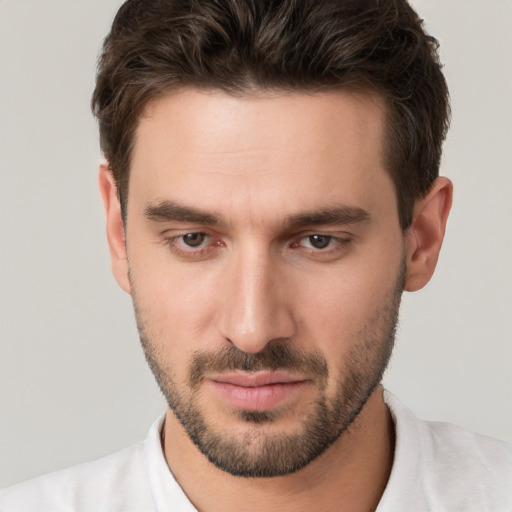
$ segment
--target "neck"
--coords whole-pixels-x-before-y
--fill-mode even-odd
[[[197,450],[172,413],[168,411],[163,433],[165,437],[164,450],[167,462],[178,482],[196,508],[201,512],[228,512],[240,510],[240,503],[244,504],[244,512],[261,511],[264,502],[266,511],[295,512],[314,510],[359,512],[375,510],[387,484],[393,460],[394,438],[394,428],[389,411],[383,400],[383,392],[380,385],[374,392],[352,425],[324,453],[301,470],[289,475],[272,478],[243,478],[233,476],[215,467]]]

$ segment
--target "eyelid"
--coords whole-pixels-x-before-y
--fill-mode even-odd
[[[172,253],[179,257],[182,257],[189,260],[200,260],[208,256],[215,247],[220,245],[219,237],[214,235],[208,230],[198,228],[196,229],[179,229],[166,230],[162,235],[162,240],[169,248]],[[205,235],[206,244],[196,247],[187,246],[183,243],[179,243],[179,240],[189,234],[201,234]]]
[[[320,231],[315,231],[303,232],[293,238],[292,242],[290,244],[291,249],[317,260],[327,262],[337,260],[344,256],[353,242],[354,236],[347,232],[324,232]],[[331,237],[329,244],[325,249],[310,247],[304,244],[304,240],[315,235],[327,237]]]
[[[314,233],[313,233],[296,237],[294,241],[301,241],[309,238],[315,236],[323,237],[328,238],[332,241],[340,243],[347,243],[351,241],[352,241],[353,237],[348,235],[343,236],[331,234],[321,233],[316,232]]]
[[[352,239],[356,236],[352,233],[347,231],[336,231],[325,229],[326,230],[320,229],[312,230],[304,230],[300,232],[295,234],[293,237],[294,240],[298,240],[309,237],[317,235],[319,236],[330,237],[333,239],[341,240],[344,239]]]
[[[187,226],[183,227],[175,227],[166,229],[160,232],[159,236],[164,240],[177,239],[189,234],[203,234],[209,237],[220,238],[220,235],[212,230],[201,226]]]

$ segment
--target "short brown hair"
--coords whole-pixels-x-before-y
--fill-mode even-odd
[[[348,88],[377,92],[385,98],[388,110],[386,133],[385,164],[395,184],[400,224],[404,230],[411,224],[415,200],[424,196],[438,175],[443,141],[449,124],[449,106],[448,91],[438,58],[436,41],[425,33],[422,21],[406,0],[127,0],[118,11],[99,60],[96,86],[92,100],[92,108],[99,121],[101,147],[116,180],[122,207],[125,214],[130,163],[134,135],[141,112],[149,101],[174,89],[185,87],[219,89],[231,94],[246,94],[256,90],[273,90],[315,92]]]

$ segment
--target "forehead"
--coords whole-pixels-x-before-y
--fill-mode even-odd
[[[262,197],[266,199],[264,208],[294,210],[322,206],[317,203],[370,202],[386,187],[392,186],[383,164],[383,145],[385,114],[385,103],[379,96],[342,91],[310,94],[300,93],[261,93],[239,97],[234,97],[218,91],[185,90],[167,95],[148,104],[137,128],[132,159],[129,197],[149,201],[172,199],[186,203],[193,200],[205,209],[215,210],[237,206],[245,213],[251,212],[251,204],[261,215]]]
[[[148,136],[155,141],[156,132],[167,139],[166,143],[180,149],[185,142],[187,149],[219,152],[232,150],[255,149],[258,145],[264,145],[267,150],[281,148],[283,142],[300,152],[312,147],[316,150],[343,143],[355,150],[371,145],[379,149],[386,108],[384,99],[375,93],[361,93],[346,91],[336,91],[324,93],[307,93],[276,91],[262,91],[240,96],[233,96],[217,90],[205,90],[185,89],[158,98],[148,103],[139,121],[135,143]],[[302,146],[307,141],[307,147]]]

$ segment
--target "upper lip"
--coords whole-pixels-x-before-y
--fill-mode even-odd
[[[276,372],[260,371],[249,373],[245,372],[225,374],[221,374],[210,377],[210,379],[216,382],[225,383],[245,387],[256,387],[275,384],[301,382],[307,380],[301,377],[293,376],[284,372]]]

